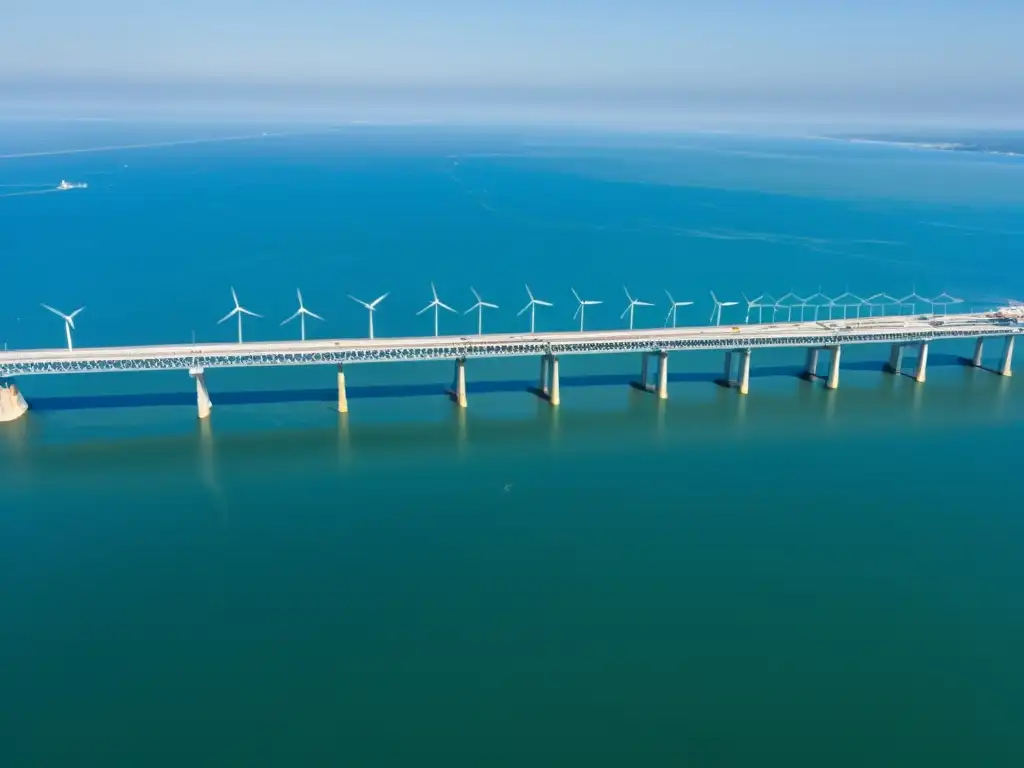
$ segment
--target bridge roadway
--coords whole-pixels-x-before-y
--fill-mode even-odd
[[[1008,336],[1021,332],[1016,323],[979,314],[886,316],[860,319],[667,328],[457,336],[220,343],[10,351],[0,353],[0,378],[44,374],[102,372],[138,370],[190,370],[220,367],[333,364],[525,356],[639,352],[662,352],[705,349],[731,350],[791,347],[829,347],[838,345],[876,343],[905,344],[945,339]]]

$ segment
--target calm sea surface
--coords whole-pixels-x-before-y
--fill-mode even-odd
[[[469,408],[461,413],[443,396],[449,363],[349,366],[350,415],[334,413],[334,369],[208,370],[214,415],[199,423],[191,380],[182,372],[21,378],[32,411],[0,429],[0,766],[444,765],[1017,766],[1024,764],[1024,530],[1020,473],[1024,402],[1019,382],[961,365],[972,344],[934,343],[926,385],[880,372],[885,347],[846,349],[839,391],[797,379],[803,351],[755,352],[750,396],[716,387],[720,354],[673,354],[667,403],[629,387],[640,365],[634,356],[564,358],[562,406],[555,410],[528,393],[537,360],[469,362]],[[623,327],[624,289],[658,306],[638,309],[638,325],[663,325],[668,291],[697,304],[680,310],[680,323],[708,323],[711,289],[729,301],[764,293],[952,293],[977,306],[1024,294],[1024,160],[829,141],[718,135],[625,135],[406,128],[10,122],[0,125],[0,246],[4,267],[0,333],[10,349],[63,345],[61,322],[38,306],[87,307],[76,321],[77,346],[232,340],[230,287],[262,319],[246,318],[247,340],[294,338],[295,288],[325,321],[308,321],[311,337],[365,336],[367,314],[345,294],[371,299],[389,290],[375,318],[377,335],[431,334],[430,281],[461,314],[441,317],[442,333],[474,331],[470,285],[501,308],[484,316],[485,330],[527,330],[524,282],[555,307],[538,310],[537,329],[574,328],[571,288],[605,304],[587,309],[587,327]],[[88,183],[88,190],[49,193],[60,179]],[[738,323],[746,310],[733,306],[722,319]]]

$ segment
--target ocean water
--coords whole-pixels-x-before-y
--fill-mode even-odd
[[[629,387],[640,363],[632,356],[563,358],[563,404],[555,410],[531,395],[537,360],[471,361],[466,412],[443,397],[453,371],[443,363],[349,366],[350,414],[334,413],[334,369],[208,370],[214,414],[199,423],[190,379],[182,372],[21,378],[32,411],[0,429],[2,765],[405,765],[426,759],[453,765],[1020,765],[1024,557],[1018,472],[1024,405],[1017,381],[962,365],[971,343],[933,344],[927,384],[882,373],[884,347],[847,348],[838,392],[797,378],[803,351],[756,352],[750,396],[716,387],[720,354],[673,354],[667,403]],[[0,125],[0,242],[5,274],[0,326],[9,349],[62,345],[63,329],[39,302],[68,311],[85,304],[74,335],[78,346],[233,339],[230,288],[262,319],[246,319],[246,339],[289,339],[296,287],[324,322],[309,321],[310,336],[365,336],[366,312],[348,298],[390,293],[375,317],[377,335],[431,334],[430,281],[460,313],[441,317],[443,333],[474,331],[470,285],[501,308],[485,316],[485,330],[527,329],[524,282],[555,307],[537,312],[538,329],[574,328],[571,288],[606,303],[587,311],[588,327],[623,327],[624,289],[658,306],[637,311],[637,324],[662,325],[669,292],[697,303],[680,311],[680,323],[708,323],[711,289],[728,301],[765,292],[952,293],[977,306],[1022,295],[1024,159],[820,140],[716,134],[670,135],[415,127],[12,122]],[[48,193],[61,179],[89,182],[88,190]],[[742,308],[726,308],[724,322],[743,320]]]

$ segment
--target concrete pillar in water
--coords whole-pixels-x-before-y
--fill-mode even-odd
[[[0,381],[0,422],[7,422],[14,421],[22,416],[28,409],[27,403],[14,382],[4,382]]]
[[[1008,377],[1012,376],[1012,360],[1015,338],[1015,336],[1007,336],[1005,339],[1005,344],[1002,356],[1000,368],[1000,375]]]
[[[338,396],[337,409],[339,413],[348,413],[346,384],[343,366],[340,362],[337,367],[337,382]]]
[[[982,367],[984,344],[984,337],[980,337],[976,341],[974,354],[972,362],[973,367],[979,368]]]
[[[738,379],[739,394],[744,395],[748,394],[749,390],[750,365],[751,357],[751,349],[748,348],[741,351],[740,356]]]
[[[839,377],[841,354],[841,345],[836,345],[829,348],[831,353],[831,357],[828,376],[826,383],[827,389],[837,389],[839,385]]]
[[[661,399],[668,399],[667,387],[668,375],[668,353],[661,350],[658,355],[657,384],[657,396]]]
[[[467,406],[466,386],[465,361],[466,362],[464,358],[460,358],[456,360],[455,391],[455,399],[459,407],[464,408]]]
[[[929,342],[920,342],[919,353],[915,374],[915,380],[919,383],[924,383],[926,379]]]
[[[646,351],[641,354],[641,369],[639,381],[640,387],[646,391],[649,387],[649,355]]]
[[[550,391],[548,395],[551,405],[556,406],[560,405],[559,376],[559,363],[558,358],[552,355],[549,360]]]
[[[202,368],[191,368],[190,375],[195,379],[197,392],[198,418],[205,419],[210,416],[212,405],[205,382],[204,372]]]
[[[819,355],[819,348],[810,348],[807,350],[805,374],[808,379],[814,379],[817,375],[817,371]]]
[[[903,344],[893,344],[891,347],[889,359],[887,366],[890,372],[898,375],[901,371],[904,348]]]
[[[549,364],[548,355],[541,356],[540,365],[540,369],[538,389],[542,394],[547,395],[549,394]]]
[[[724,366],[723,381],[727,387],[731,385],[732,379],[733,357],[733,351],[726,351],[724,359]]]

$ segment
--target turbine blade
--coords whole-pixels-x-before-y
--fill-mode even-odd
[[[368,308],[373,309],[380,303],[389,296],[389,292],[386,292],[378,297],[368,305],[366,305]]]
[[[524,284],[529,297],[532,303],[534,297],[528,285]]]
[[[713,300],[713,301],[716,305],[720,303],[719,302],[716,295],[715,295],[714,291],[710,291],[710,294]]]
[[[584,305],[581,301],[577,306],[577,310],[574,312],[573,319],[577,318]]]
[[[488,308],[499,309],[498,305],[492,303],[484,302],[480,302],[480,305],[484,307]]]
[[[583,302],[584,304],[589,305],[598,305],[603,303],[602,300],[588,300]]]
[[[435,286],[433,282],[430,283],[433,299],[438,302],[438,297]]]
[[[620,316],[620,319],[623,319],[629,312],[632,306],[633,305],[629,305],[622,313]]]
[[[297,296],[300,308],[304,307],[303,306],[303,300],[301,292],[298,288],[297,290]]]
[[[41,304],[42,307],[55,314],[63,319],[67,319],[66,315],[58,310],[50,306],[45,304]]]
[[[634,302],[636,306],[654,306],[652,303],[643,301],[636,301]]]
[[[674,306],[675,302],[670,292],[666,289],[666,291],[665,292],[670,301]]]
[[[692,305],[695,302],[691,301],[683,301],[681,302],[675,302],[675,306],[679,307]]]
[[[317,314],[311,311],[307,310],[304,309],[304,314],[305,314],[311,317],[319,320],[324,321],[324,318]]]
[[[477,300],[479,302],[483,301],[482,300],[480,296],[474,287],[471,286],[470,289],[472,293]]]
[[[532,299],[528,304],[521,309],[517,314],[517,316],[519,316],[526,312],[528,310],[533,306],[534,302]]]
[[[418,316],[426,312],[434,307],[436,305],[432,302],[416,313],[417,317]]]
[[[479,307],[483,305],[479,302],[475,304],[465,311],[463,314],[468,314],[479,308]]]
[[[632,303],[634,301],[633,300],[628,290],[625,285],[623,285],[623,289],[627,298],[628,301]]]
[[[730,301],[732,302],[724,302],[719,306],[727,307],[731,306],[735,306],[739,303],[735,301]]]
[[[70,313],[69,318],[73,318],[75,317],[85,309],[85,306],[82,306]]]
[[[74,321],[73,320],[71,316],[69,316],[65,318],[66,325],[67,324],[71,329],[75,329]]]
[[[301,313],[302,315],[301,311],[297,311],[279,324],[282,326],[299,317]]]
[[[234,316],[238,311],[237,309],[233,309],[227,314],[219,320],[218,319],[218,324],[222,323]]]
[[[231,292],[235,306],[236,308],[240,306],[238,298],[235,290],[232,286],[231,288]]]
[[[550,302],[539,300],[534,300],[537,305],[548,307],[552,307],[554,305]]]
[[[572,293],[574,297],[577,301],[578,302],[582,303],[582,301],[577,293],[574,288],[571,288]]]
[[[262,318],[262,315],[256,313],[251,311],[244,308],[239,308],[238,312],[254,317],[258,318]]]
[[[368,303],[349,294],[348,295],[349,298],[368,309],[373,309],[373,307]]]
[[[437,304],[442,308],[446,310],[454,313],[455,311],[453,308],[448,305],[443,303],[443,302],[438,301]]]

